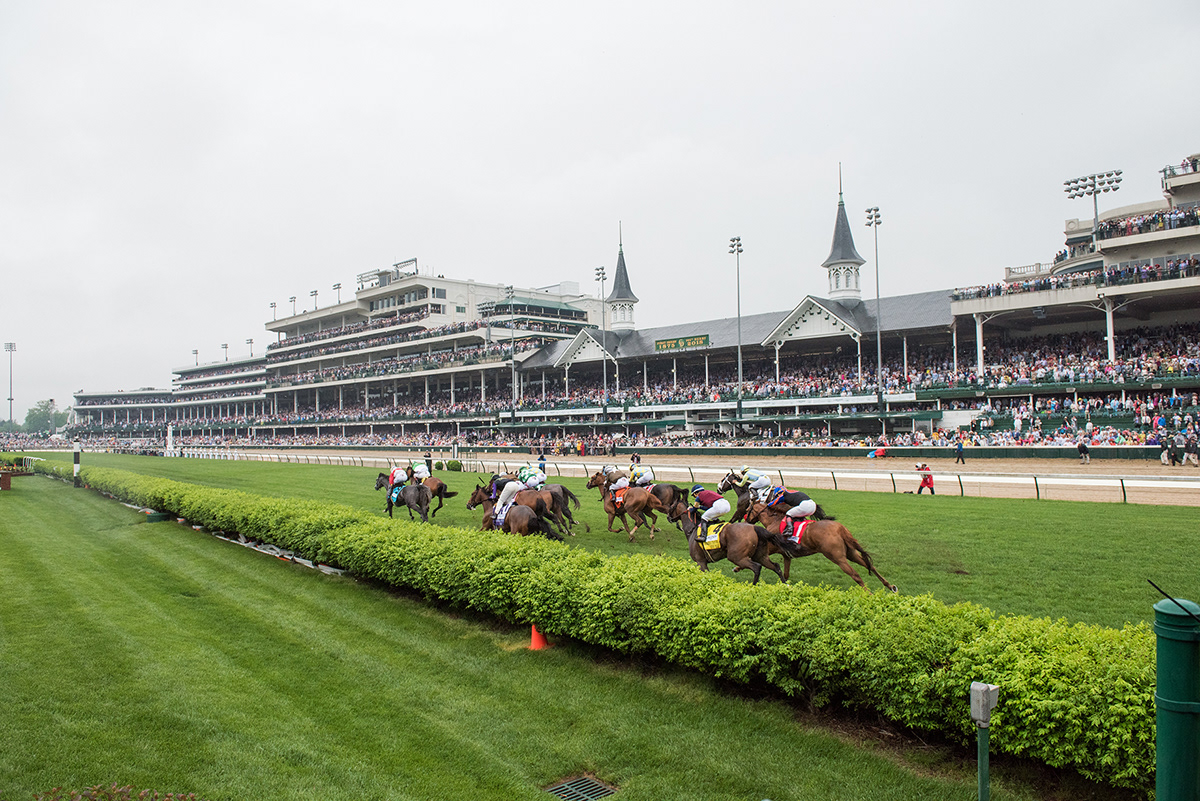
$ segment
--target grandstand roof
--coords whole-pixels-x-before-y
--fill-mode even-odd
[[[734,347],[738,344],[736,316],[630,331],[600,331],[594,328],[585,329],[571,339],[550,343],[523,362],[523,369],[558,368],[589,340],[601,346],[615,359],[629,359],[697,352]],[[837,301],[808,296],[792,311],[746,315],[741,318],[742,346],[763,345],[787,329],[801,310],[811,303],[816,303],[838,317],[859,333],[873,333],[877,330],[874,301],[863,301],[850,308]],[[950,309],[950,289],[879,299],[885,334],[950,326],[952,320]],[[707,346],[659,351],[656,342],[706,336],[709,340]]]

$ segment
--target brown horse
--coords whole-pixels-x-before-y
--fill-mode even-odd
[[[458,492],[449,490],[447,485],[442,480],[431,476],[422,480],[422,483],[430,489],[433,498],[438,500],[438,506],[430,511],[430,516],[435,517],[438,510],[442,508],[445,499],[457,496]],[[405,468],[409,482],[413,481],[415,475],[411,465]]]
[[[625,492],[621,506],[615,505],[609,492],[607,478],[598,471],[589,480],[585,488],[599,488],[604,510],[608,516],[608,530],[615,533],[613,526],[614,519],[619,517],[626,532],[629,536],[629,541],[633,542],[637,529],[644,525],[648,525],[651,532],[650,537],[653,541],[655,531],[660,530],[656,527],[657,517],[654,512],[666,511],[660,500],[648,491],[639,487],[631,487]],[[630,529],[626,515],[633,516],[635,525]]]
[[[850,562],[860,565],[878,578],[886,588],[893,592],[898,592],[897,588],[886,580],[877,570],[870,555],[841,523],[833,520],[814,520],[804,531],[799,545],[780,535],[781,544],[778,551],[784,558],[784,579],[790,575],[790,562],[792,558],[798,558],[820,553],[837,565],[856,582],[869,592],[865,584]],[[746,522],[760,522],[769,532],[778,533],[781,522],[786,515],[784,511],[769,508],[759,502],[751,506]]]
[[[745,520],[751,504],[755,499],[752,491],[745,487],[738,486],[735,482],[741,479],[741,474],[732,470],[718,482],[716,490],[720,495],[734,489],[738,502],[732,521],[739,521]],[[785,510],[800,503],[805,500],[811,500],[810,496],[800,490],[791,490],[784,494],[781,505],[785,506]],[[834,516],[827,514],[823,508],[818,504],[815,511],[811,516],[812,520],[835,520]]]
[[[707,571],[710,563],[727,559],[735,565],[734,570],[749,569],[754,573],[753,583],[758,584],[762,567],[771,568],[780,578],[781,582],[785,580],[778,565],[769,559],[769,544],[783,540],[777,535],[773,535],[763,527],[741,522],[735,522],[725,525],[718,533],[719,548],[707,549],[695,538],[700,525],[698,510],[683,503],[678,503],[670,509],[668,519],[673,522],[679,522],[688,539],[690,556],[702,571]]]
[[[542,486],[542,490],[552,493],[555,497],[552,507],[552,513],[557,514],[565,522],[564,529],[574,537],[574,532],[570,530],[578,522],[582,522],[586,531],[590,533],[590,525],[585,521],[576,521],[573,516],[570,504],[573,503],[575,509],[579,509],[581,504],[578,497],[562,484],[547,483]],[[492,481],[505,480],[511,480],[517,478],[514,472],[496,476]],[[502,483],[496,487],[498,492]]]
[[[515,495],[515,504],[533,507],[539,499],[545,505],[545,514],[563,534],[574,535],[565,519],[570,515],[567,509],[567,502],[563,496],[557,495],[549,489],[550,485],[545,485],[540,489],[522,489]],[[496,476],[486,487],[489,493],[489,497],[494,500],[498,498],[504,485],[509,481],[517,479],[507,476]]]
[[[544,518],[546,511],[544,502],[538,499],[532,507],[514,503],[509,509],[499,530],[524,536],[531,534],[540,533],[548,538],[563,541],[563,537],[555,531],[548,520]],[[482,504],[484,511],[481,530],[494,530],[494,502],[485,486],[477,486],[468,500],[467,509],[472,510]]]

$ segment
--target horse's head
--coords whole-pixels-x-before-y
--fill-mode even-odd
[[[467,509],[470,511],[483,502],[490,500],[489,492],[486,486],[478,485],[472,492],[467,502]]]
[[[379,473],[376,481],[374,489],[378,490],[387,486],[388,480],[388,474],[384,473]]]
[[[676,523],[682,519],[689,516],[689,512],[693,511],[687,504],[682,501],[676,501],[667,511],[667,517],[669,522]]]
[[[405,466],[405,471],[408,479],[411,481],[414,477],[414,471],[411,465]]]
[[[745,522],[752,523],[758,522],[761,518],[761,514],[767,509],[767,505],[760,503],[752,503],[747,512],[745,518]]]
[[[717,484],[717,492],[723,494],[731,489],[736,481],[740,480],[741,475],[734,470],[730,470]]]
[[[603,486],[606,482],[605,476],[601,473],[597,472],[590,477],[586,485],[586,489],[590,489]]]

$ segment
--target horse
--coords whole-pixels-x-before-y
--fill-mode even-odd
[[[679,522],[688,539],[690,556],[702,571],[707,572],[709,563],[727,559],[735,565],[734,570],[748,569],[753,572],[753,585],[758,583],[762,567],[766,567],[774,571],[782,582],[786,580],[778,565],[769,559],[769,544],[783,545],[783,538],[762,527],[743,522],[731,522],[721,528],[718,534],[719,548],[707,549],[695,538],[700,526],[698,510],[681,502],[671,507],[667,518],[672,522]]]
[[[428,487],[422,484],[411,484],[404,487],[401,491],[398,499],[409,509],[410,519],[413,519],[413,509],[419,513],[423,522],[428,522],[428,513],[431,502],[432,494]],[[388,473],[379,473],[375,486],[376,490],[388,487]],[[389,517],[393,516],[393,502],[390,489],[386,494],[387,498],[387,506],[386,511]]]
[[[457,496],[458,492],[449,490],[447,485],[442,480],[431,476],[422,480],[422,483],[430,489],[433,498],[438,499],[438,506],[431,510],[430,516],[435,517],[437,511],[441,509],[444,504],[444,499]],[[415,475],[411,465],[406,468],[407,477],[410,482],[414,479]]]
[[[622,503],[619,507],[615,505],[607,487],[607,480],[604,474],[597,472],[589,480],[585,488],[599,488],[604,510],[608,516],[608,531],[616,533],[612,526],[615,518],[619,516],[630,542],[634,541],[636,532],[642,525],[650,525],[650,540],[654,539],[657,518],[655,511],[666,511],[664,507],[657,497],[641,487],[630,487],[625,491]],[[636,523],[631,531],[625,514],[631,515]]]
[[[717,483],[717,492],[723,494],[731,489],[735,491],[738,501],[732,521],[741,521],[745,519],[751,504],[754,500],[754,493],[747,488],[736,485],[734,480],[740,480],[741,476],[738,472],[731,470]],[[811,500],[810,496],[800,490],[791,490],[784,493],[782,500],[789,508],[797,505],[806,500]],[[836,520],[834,516],[828,514],[818,503],[816,509],[810,517],[814,520]]]
[[[894,593],[898,592],[896,586],[889,583],[877,570],[870,555],[842,523],[829,519],[812,521],[804,531],[799,544],[780,536],[782,543],[778,551],[784,558],[784,580],[790,575],[790,560],[820,553],[837,565],[865,590],[869,591],[862,579],[849,562],[853,562],[865,568],[880,580],[887,589]],[[785,512],[772,509],[761,503],[753,503],[747,517],[747,522],[761,522],[769,532],[778,532],[782,521],[786,516]]]
[[[538,490],[524,489],[517,492],[516,503],[527,506],[533,506],[535,498],[540,498],[545,505],[548,518],[552,520],[561,532],[574,536],[567,522],[568,518],[574,524],[574,519],[570,513],[566,496],[570,492],[560,485],[547,485]],[[494,476],[488,487],[492,499],[498,499],[502,489],[508,482],[516,480],[512,475]],[[550,487],[559,487],[564,493],[557,493]],[[578,503],[578,499],[572,494],[570,497]],[[586,528],[590,533],[590,525]]]
[[[540,533],[550,539],[564,541],[563,537],[555,531],[548,520],[543,517],[546,513],[545,503],[538,498],[533,508],[515,503],[510,507],[500,528],[503,531],[524,536],[535,533]],[[478,485],[468,499],[467,509],[472,510],[482,504],[484,511],[481,530],[494,530],[494,503],[486,487]]]
[[[689,497],[689,490],[669,483],[655,483],[650,486],[649,490],[651,494],[658,498],[664,509],[670,509],[677,503],[682,503],[687,504]],[[675,523],[679,528],[679,522]]]
[[[551,493],[555,496],[552,513],[557,513],[562,518],[564,529],[574,537],[574,532],[569,530],[578,522],[582,522],[586,532],[590,533],[590,526],[586,520],[576,521],[570,510],[570,503],[573,502],[576,509],[580,508],[580,502],[578,497],[564,485],[547,483],[541,488]],[[505,480],[516,479],[515,472],[495,476],[494,481],[500,481],[496,486],[497,495]]]

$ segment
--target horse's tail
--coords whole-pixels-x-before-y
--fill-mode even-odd
[[[844,526],[839,524],[840,530],[839,532],[846,545],[862,557],[864,565],[870,572],[874,572],[873,561],[869,553]]]
[[[447,486],[443,484],[443,489],[442,496],[445,498],[456,497],[459,493],[456,491],[450,491]]]
[[[828,520],[835,521],[836,517],[825,512],[821,505],[817,504],[814,512],[811,516],[812,519],[817,520]]]
[[[754,524],[754,528],[758,536],[759,541],[776,546],[779,550],[785,554],[790,554],[792,550],[789,546],[790,544],[784,537],[777,532],[770,530],[763,526],[758,524]]]
[[[574,502],[574,508],[579,509],[581,505],[578,497],[565,486],[560,484],[564,497],[570,502]]]

